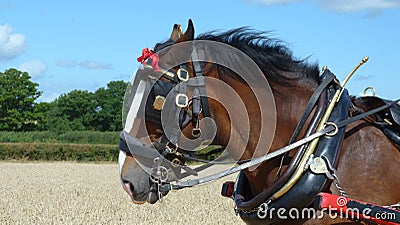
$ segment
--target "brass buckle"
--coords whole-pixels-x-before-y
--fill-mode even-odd
[[[177,94],[176,97],[176,105],[181,108],[187,107],[188,105],[188,97],[184,94]],[[181,103],[181,99],[183,99],[183,103]]]
[[[189,74],[187,70],[182,68],[180,68],[179,70],[178,68],[177,74],[178,78],[183,82],[185,82],[189,80]]]
[[[164,96],[157,95],[155,98],[154,102],[153,103],[153,108],[156,110],[160,110],[158,111],[162,110],[166,99],[165,98]]]

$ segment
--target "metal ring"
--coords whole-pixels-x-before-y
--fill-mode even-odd
[[[334,128],[335,129],[331,132],[329,133],[325,133],[327,134],[325,135],[330,137],[336,135],[338,132],[338,127],[335,123],[331,122],[326,122],[325,125],[326,128],[328,125],[332,125]]]
[[[192,137],[195,138],[199,138],[201,135],[201,129],[199,128],[193,128],[192,131]]]
[[[180,68],[179,70],[178,68],[177,74],[178,78],[183,82],[185,82],[189,80],[189,73],[186,69]],[[184,77],[182,77],[182,72],[183,72],[187,75]]]
[[[376,94],[376,92],[374,88],[370,86],[369,86],[365,88],[363,93],[365,97],[366,96],[370,96],[371,95],[367,95],[368,91],[372,91],[372,96],[375,96]]]
[[[172,159],[171,164],[173,167],[179,167],[177,166],[181,165],[181,160],[177,158],[173,158],[175,159]]]
[[[184,94],[177,94],[176,97],[176,105],[181,108],[187,107],[188,105],[188,97]],[[181,104],[179,100],[181,99],[179,98],[184,98],[185,100],[184,104]]]
[[[151,174],[150,176],[150,180],[154,182],[154,183],[165,182],[167,181],[169,176],[168,171],[164,166],[159,166],[155,168],[152,168]]]
[[[153,163],[156,164],[161,162],[159,157],[155,157],[153,160]]]

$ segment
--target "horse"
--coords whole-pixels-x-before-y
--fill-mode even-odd
[[[167,195],[169,190],[164,184],[168,183],[163,175],[176,178],[179,174],[174,166],[179,165],[191,176],[198,172],[185,166],[185,161],[196,160],[192,150],[201,144],[222,146],[239,166],[251,163],[252,159],[277,152],[326,127],[328,122],[318,126],[335,93],[340,92],[338,101],[328,119],[337,123],[388,103],[375,97],[350,97],[345,89],[340,87],[335,76],[326,82],[332,73],[324,67],[322,76],[319,66],[304,59],[297,59],[286,45],[280,40],[268,37],[268,33],[256,31],[248,28],[239,28],[223,32],[208,32],[195,37],[193,22],[189,20],[186,31],[182,32],[180,25],[175,24],[168,40],[157,44],[153,51],[146,49],[139,60],[148,69],[144,77],[152,77],[154,81],[149,89],[141,82],[133,82],[126,92],[136,94],[126,102],[124,135],[121,135],[119,162],[120,179],[124,189],[135,204],[155,203]],[[243,167],[240,172],[233,198],[237,206],[236,211],[247,224],[273,223],[292,224],[360,224],[361,222],[341,217],[303,218],[265,221],[260,219],[260,207],[269,207],[277,201],[276,206],[292,205],[296,208],[306,208],[315,203],[315,190],[345,196],[380,205],[389,205],[400,201],[399,177],[400,165],[399,136],[400,129],[396,122],[396,116],[389,113],[396,108],[396,103],[377,114],[371,114],[341,127],[334,127],[334,133],[320,135],[317,149],[330,145],[321,151],[321,158],[328,170],[303,172],[312,167],[313,156],[318,150],[303,160],[305,150],[311,147],[311,141],[297,145],[284,153]],[[250,72],[248,63],[244,66],[245,76],[214,61],[217,57],[214,49],[195,44],[204,41],[222,44],[239,50],[254,62],[258,69]],[[243,61],[230,52],[220,53],[234,64]],[[222,104],[217,98],[230,90],[236,92]],[[164,97],[172,90],[176,91],[171,101],[160,96],[164,89]],[[167,111],[163,107],[168,101],[175,105],[173,110]],[[139,126],[132,123],[131,111],[135,111]],[[167,158],[162,163],[170,165],[172,170],[160,165],[160,156]],[[301,178],[293,181],[295,171],[300,171]],[[296,205],[303,194],[311,197]],[[182,138],[191,143],[186,146],[178,140]],[[264,89],[266,93],[258,95],[257,91]],[[297,169],[305,161],[305,169]],[[187,80],[193,78],[200,78],[191,83]],[[206,118],[211,118],[214,123],[207,123]],[[140,101],[147,94],[149,100]],[[187,82],[178,88],[173,86]],[[128,147],[130,141],[137,144]],[[318,184],[312,183],[316,179],[320,179]],[[288,191],[280,192],[289,185]],[[212,132],[211,137],[202,137]],[[186,187],[195,186],[190,182]],[[210,59],[203,56],[209,53]],[[323,82],[327,85],[320,89]],[[160,114],[164,114],[163,123]],[[179,123],[170,123],[175,119]],[[236,122],[242,118],[244,122]],[[137,136],[134,140],[129,136]]]

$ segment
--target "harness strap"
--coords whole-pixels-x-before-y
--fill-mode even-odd
[[[306,149],[307,145],[302,145],[296,152],[294,156],[291,159],[290,163],[286,169],[281,175],[274,183],[274,184],[266,188],[260,193],[255,196],[251,200],[239,202],[235,200],[236,207],[241,210],[248,210],[253,209],[257,207],[264,202],[268,198],[278,191],[282,187],[284,186],[293,174],[295,170],[299,164]],[[303,137],[306,137],[314,133],[327,107],[327,91],[321,94],[316,110],[310,123],[308,129]]]
[[[327,68],[322,75],[323,79],[321,84],[317,87],[310,99],[303,114],[294,131],[289,141],[289,145],[295,141],[310,115],[316,104],[323,91],[330,85],[333,80],[335,80],[335,74],[331,73]],[[284,160],[287,155],[287,152],[286,154],[282,156],[279,168],[276,175],[277,179],[279,177],[281,173]]]
[[[204,50],[197,50],[194,44],[193,46],[193,50],[191,55],[192,59],[193,66],[194,68],[194,72],[196,77],[202,77],[203,75],[203,70],[201,69],[200,60],[204,60]],[[210,112],[210,108],[209,105],[206,91],[205,86],[200,86],[199,88],[200,96],[202,104],[204,117],[209,117],[211,116]]]
[[[273,152],[257,158],[255,158],[250,161],[215,174],[207,176],[203,178],[185,181],[183,182],[178,182],[175,184],[165,184],[162,186],[162,190],[181,189],[194,186],[200,184],[215,180],[229,175],[258,164],[285,153],[291,150],[311,141],[328,133],[335,131],[336,129],[344,127],[349,124],[356,121],[364,118],[375,113],[386,109],[390,107],[400,101],[399,99],[369,111],[339,122],[335,126],[331,124],[327,124],[325,128],[307,137],[299,140],[295,142],[277,150]]]
[[[294,142],[297,137],[304,126],[306,121],[309,117],[321,94],[335,78],[335,75],[328,70],[327,68],[324,72],[323,77],[322,83],[318,86],[309,100],[309,101],[304,112],[291,137],[289,141],[289,144]]]

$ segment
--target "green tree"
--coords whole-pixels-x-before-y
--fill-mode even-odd
[[[31,81],[31,78],[27,72],[22,72],[15,69],[9,69],[4,72],[0,72],[0,130],[5,131],[16,131],[31,130],[35,128],[37,122],[34,110],[35,104],[35,100],[40,97],[41,93],[38,89],[38,84]]]
[[[94,94],[97,105],[95,109],[96,113],[93,123],[97,130],[102,131],[117,131],[122,130],[122,107],[125,91],[127,87],[128,83],[123,81],[112,81],[107,84],[107,88],[99,88]]]
[[[92,122],[96,113],[95,108],[97,104],[95,102],[93,93],[87,91],[77,90],[73,90],[67,94],[63,94],[56,99],[53,103],[54,104],[49,113],[49,118],[48,125],[50,130],[56,131],[60,132],[74,130],[72,131],[89,130],[93,130]]]
[[[46,102],[38,102],[40,103],[36,103],[34,107],[34,117],[36,122],[35,126],[36,125],[34,129],[37,130],[43,131],[44,130],[48,130],[48,125],[49,117],[50,119],[49,113],[54,105],[54,104]]]

